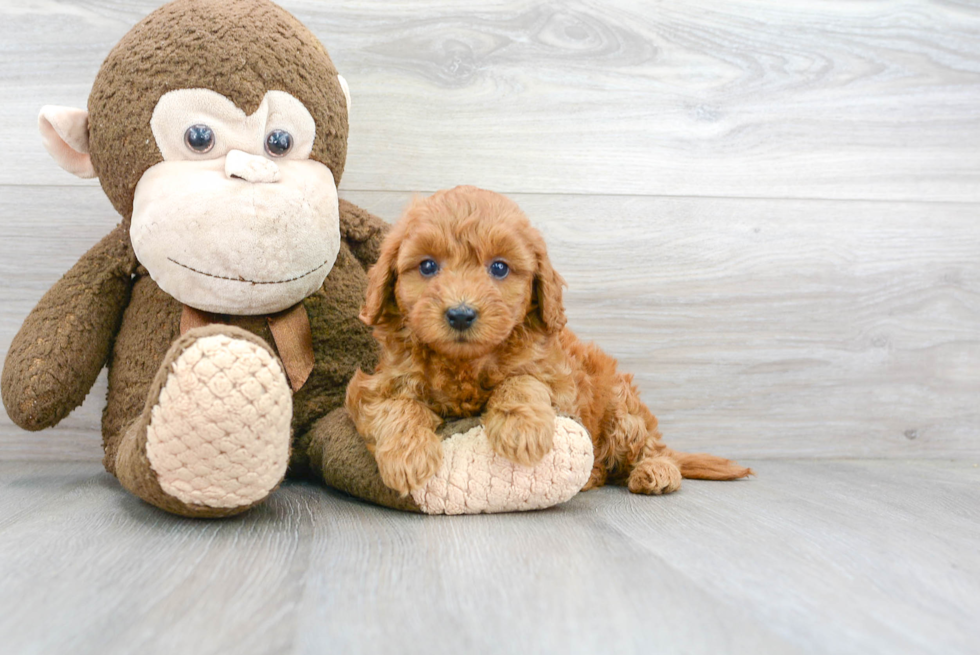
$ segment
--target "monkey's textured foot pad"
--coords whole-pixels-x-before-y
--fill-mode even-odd
[[[283,479],[289,459],[292,394],[281,365],[270,351],[257,344],[222,334],[201,337],[189,345],[172,363],[147,427],[146,455],[163,491],[187,504],[218,508],[232,508],[250,505],[265,498]]]
[[[583,426],[570,418],[559,417],[556,421],[553,449],[534,467],[521,466],[494,453],[480,425],[443,441],[444,460],[437,474],[422,487],[412,493],[413,500],[426,514],[475,514],[533,510],[550,507],[569,500],[579,491],[589,478],[593,465],[593,450],[590,435]]]

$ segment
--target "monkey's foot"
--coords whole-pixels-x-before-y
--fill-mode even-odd
[[[129,430],[117,457],[116,473],[123,485],[145,500],[171,512],[191,516],[223,516],[237,513],[265,499],[282,482],[289,460],[292,393],[281,365],[266,343],[241,329],[225,326],[213,326],[191,330],[170,348],[151,391],[151,399],[139,420]]]
[[[481,425],[442,441],[444,453],[442,465],[434,477],[422,487],[412,493],[412,498],[423,512],[430,514],[470,514],[532,510],[545,508],[567,501],[579,491],[588,480],[593,467],[593,453],[591,437],[583,426],[570,418],[558,417],[555,422],[553,448],[535,466],[522,466],[494,453]]]

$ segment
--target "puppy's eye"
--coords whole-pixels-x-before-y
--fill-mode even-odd
[[[506,278],[509,273],[509,267],[505,262],[497,260],[491,263],[488,268],[490,275],[496,279],[501,280]]]
[[[214,133],[211,128],[203,124],[199,124],[189,127],[185,132],[184,139],[185,143],[189,148],[198,153],[206,153],[213,148],[215,141]]]
[[[439,270],[439,265],[434,259],[424,259],[419,265],[419,272],[424,277],[433,277]]]

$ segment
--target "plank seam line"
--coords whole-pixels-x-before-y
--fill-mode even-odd
[[[521,191],[492,189],[503,194],[513,196],[555,196],[605,198],[630,198],[757,201],[856,203],[958,205],[966,207],[980,205],[980,198],[972,200],[902,198],[821,197],[811,196],[756,196],[656,194],[615,193],[591,193],[556,191]],[[430,194],[440,189],[361,189],[341,187],[339,191],[341,195],[348,193]],[[0,189],[12,188],[68,188],[75,189],[98,188],[97,185],[81,184],[22,184],[0,183]]]

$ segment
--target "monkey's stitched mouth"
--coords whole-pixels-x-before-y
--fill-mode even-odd
[[[260,285],[283,284],[298,280],[308,276],[326,266],[329,260],[325,260],[322,264],[302,274],[288,279],[275,281],[261,281],[251,280],[240,277],[235,278],[213,274],[198,270],[182,263],[170,257],[166,258],[174,264],[198,274],[218,279],[246,283],[256,285]]]

